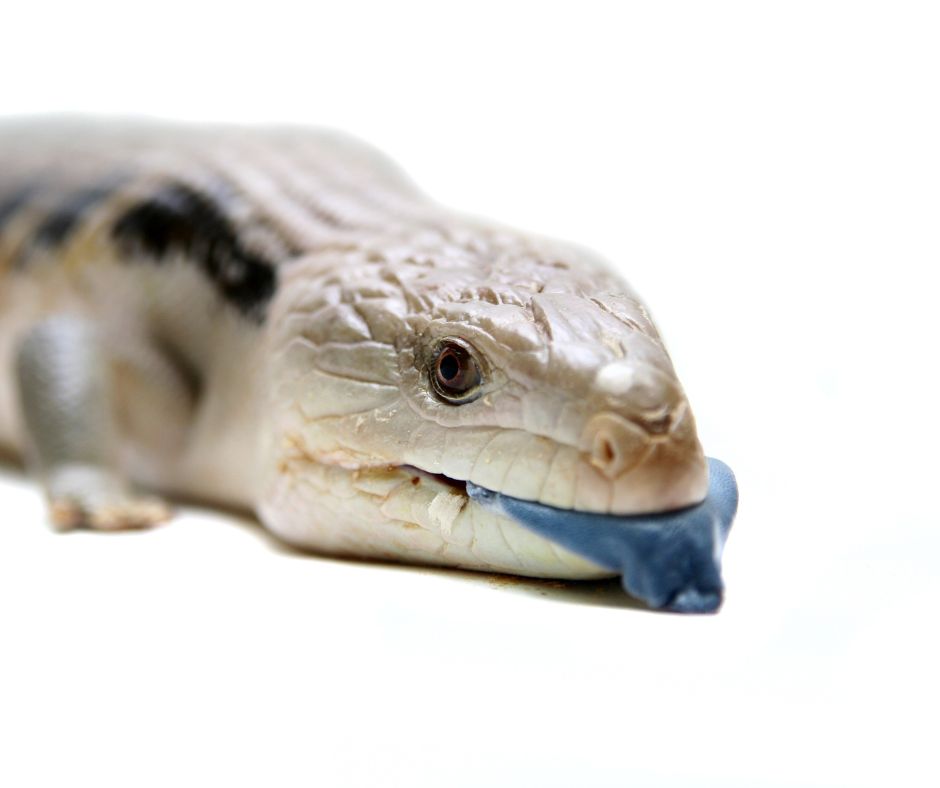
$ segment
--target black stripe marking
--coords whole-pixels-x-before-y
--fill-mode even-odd
[[[159,263],[172,254],[182,254],[196,262],[226,301],[236,307],[242,314],[257,320],[263,320],[265,307],[276,290],[277,272],[273,263],[250,251],[243,246],[232,223],[212,198],[185,184],[176,183],[165,186],[150,198],[137,204],[117,219],[112,229],[112,236],[128,254],[141,253]]]
[[[34,238],[34,243],[39,246],[53,248],[64,244],[79,225],[86,213],[97,204],[111,195],[120,182],[117,178],[106,181],[71,193],[49,213],[37,229]]]
[[[22,209],[29,203],[30,199],[38,190],[38,184],[32,183],[20,187],[11,193],[1,198],[0,199],[0,233],[6,224]]]

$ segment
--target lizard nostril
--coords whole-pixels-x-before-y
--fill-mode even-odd
[[[617,415],[607,413],[594,416],[586,427],[582,449],[589,454],[591,464],[609,479],[614,479],[633,466],[640,460],[647,445],[646,433]]]
[[[595,439],[595,443],[593,453],[593,458],[596,464],[602,466],[607,466],[615,462],[617,458],[617,452],[616,447],[612,440],[609,436],[602,434],[598,434]]]

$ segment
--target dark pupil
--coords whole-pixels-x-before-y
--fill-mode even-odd
[[[439,365],[439,372],[441,377],[444,381],[451,382],[455,380],[460,372],[460,364],[454,351],[445,351],[440,360]]]

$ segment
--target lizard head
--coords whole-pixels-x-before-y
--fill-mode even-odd
[[[598,567],[553,546],[469,498],[465,484],[565,510],[622,515],[668,511],[700,502],[707,495],[708,473],[691,412],[668,355],[644,305],[623,280],[588,251],[495,229],[472,227],[462,233],[393,239],[318,254],[287,266],[271,315],[271,423],[262,517],[284,537],[322,550],[563,577],[604,574]]]

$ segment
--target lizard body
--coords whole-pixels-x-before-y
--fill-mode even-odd
[[[0,129],[0,410],[0,443],[32,457],[59,525],[113,528],[151,524],[168,514],[161,501],[132,493],[129,480],[166,496],[190,496],[253,509],[268,528],[289,542],[320,552],[561,578],[601,577],[612,569],[577,555],[468,494],[467,485],[560,510],[625,516],[668,511],[702,502],[708,488],[708,472],[687,401],[647,309],[625,282],[588,251],[456,214],[424,197],[394,165],[367,145],[338,134],[290,128],[203,127],[63,120],[10,122]]]

